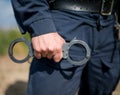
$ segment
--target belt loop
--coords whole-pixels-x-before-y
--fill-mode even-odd
[[[101,9],[102,10],[100,10],[102,15],[111,15],[113,11],[114,0],[102,0]]]

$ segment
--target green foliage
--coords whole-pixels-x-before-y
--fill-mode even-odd
[[[30,39],[29,34],[27,33],[23,35],[17,30],[12,30],[6,31],[0,30],[0,55],[4,55],[7,54],[8,50],[8,48],[11,42],[16,39],[22,37],[27,37],[25,38]]]

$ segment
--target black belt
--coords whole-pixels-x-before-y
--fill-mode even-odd
[[[113,12],[114,8],[115,0],[50,0],[50,5],[51,9],[67,10],[80,11],[94,12],[101,13],[103,15],[111,15]]]

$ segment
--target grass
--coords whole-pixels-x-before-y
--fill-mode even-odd
[[[6,55],[8,50],[8,48],[11,42],[16,39],[21,37],[25,37],[29,39],[30,38],[28,33],[27,33],[24,35],[23,35],[16,29],[12,29],[14,30],[3,31],[5,30],[0,30],[0,56]]]

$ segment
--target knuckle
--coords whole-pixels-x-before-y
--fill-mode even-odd
[[[56,49],[56,51],[61,51],[62,48],[59,46],[57,46]]]
[[[48,59],[52,59],[52,56],[47,56]]]
[[[45,47],[41,47],[41,52],[46,52],[48,50],[47,47],[43,46]]]
[[[58,62],[62,59],[60,54],[56,54],[53,59],[54,59],[55,62]]]
[[[40,52],[40,49],[38,48],[34,48],[35,53],[36,52]]]
[[[37,59],[40,59],[41,58],[41,54],[39,53],[34,52],[36,53],[34,54]]]
[[[54,52],[55,49],[51,47],[49,48],[48,49],[49,52]]]

